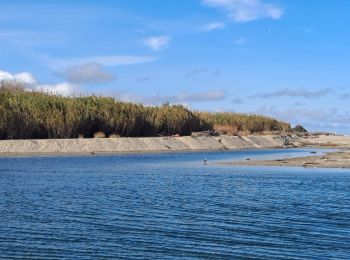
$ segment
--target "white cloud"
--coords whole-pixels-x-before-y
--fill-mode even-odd
[[[36,79],[31,73],[25,72],[17,74],[12,74],[8,72],[4,71],[0,71],[0,81],[4,81],[17,82],[25,85],[26,86],[30,86],[38,84]]]
[[[202,0],[202,3],[209,7],[218,8],[224,10],[228,15],[232,19],[237,22],[248,22],[264,18],[280,19],[283,14],[283,9],[277,5],[266,3],[261,0]]]
[[[64,95],[67,96],[76,93],[76,92],[79,88],[79,86],[78,85],[66,82],[62,83],[54,84],[44,84],[35,86],[34,90],[46,92],[54,94]]]
[[[247,39],[243,37],[240,37],[233,40],[233,42],[237,45],[243,45],[247,43]]]
[[[201,30],[207,32],[208,32],[216,30],[220,30],[225,28],[225,24],[221,22],[212,22],[214,23],[210,23],[204,26],[205,27]]]
[[[69,95],[74,93],[79,89],[78,85],[66,82],[62,83],[54,84],[39,84],[37,79],[30,73],[29,72],[25,72],[17,74],[12,74],[8,72],[4,71],[0,71],[0,82],[13,82],[17,83],[22,84],[25,89],[29,91],[34,91],[32,90],[48,92],[50,93],[64,95]]]
[[[146,46],[156,51],[159,51],[169,46],[169,42],[171,38],[168,36],[158,36],[156,37],[150,37],[145,39],[144,42]]]
[[[59,75],[63,77],[70,82],[77,83],[104,83],[112,81],[115,77],[111,74],[110,73],[105,71],[103,67],[100,64],[96,63],[85,63],[87,64],[78,65],[70,67],[64,71],[59,73]]]
[[[33,85],[37,84],[37,81],[35,77],[30,73],[24,72],[25,73],[20,73],[15,75],[15,78],[17,78],[17,80],[24,82],[24,83],[29,85]]]

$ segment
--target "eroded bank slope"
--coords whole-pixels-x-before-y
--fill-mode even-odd
[[[194,137],[189,136],[179,137],[162,137],[140,138],[120,138],[98,139],[57,139],[35,140],[4,140],[0,141],[0,155],[21,155],[44,154],[68,154],[101,153],[130,153],[147,152],[170,151],[212,150],[256,149],[263,148],[272,148],[295,147],[309,146],[342,147],[350,146],[350,138],[342,136],[324,136],[302,137],[294,135],[262,135],[240,136],[223,136],[214,137],[210,136]]]
[[[239,136],[197,137],[186,136],[182,137],[162,137],[140,138],[121,138],[99,139],[59,139],[37,140],[4,140],[0,141],[0,155],[45,154],[86,153],[121,153],[144,152],[173,151],[208,150],[254,149],[255,148],[278,148],[283,147],[290,142],[295,142],[292,137],[287,137],[267,135],[265,136]]]

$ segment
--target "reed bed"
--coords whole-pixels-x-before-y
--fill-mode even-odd
[[[273,118],[255,114],[231,113],[228,112],[218,113],[198,112],[197,114],[203,121],[208,122],[212,125],[214,130],[221,132],[225,134],[234,135],[242,134],[242,135],[255,133],[278,132],[290,132],[291,128],[290,124],[282,121],[279,121]]]
[[[27,91],[18,84],[0,83],[0,139],[32,139],[63,138],[87,138],[96,137],[96,133],[103,133],[107,137],[140,137],[164,135],[189,135],[193,132],[211,130],[225,130],[228,134],[251,133],[266,131],[290,131],[290,124],[265,116],[230,113],[219,113],[193,112],[180,105],[146,106],[138,104],[123,102],[107,97],[91,96],[69,97],[34,91]]]

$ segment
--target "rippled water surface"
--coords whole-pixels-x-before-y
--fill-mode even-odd
[[[188,259],[208,258],[229,259],[247,258],[268,259],[284,258],[291,259],[350,259],[350,170],[242,167],[230,167],[211,164],[204,166],[201,162],[205,156],[210,161],[262,157],[271,158],[309,154],[309,150],[261,150],[232,152],[152,154],[142,155],[99,155],[93,156],[0,158],[0,258],[86,259],[97,258],[119,259],[126,258],[171,259],[184,257]]]

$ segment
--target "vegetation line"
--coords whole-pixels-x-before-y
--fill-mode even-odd
[[[90,96],[74,97],[68,97],[35,91],[26,91],[20,84],[2,82],[0,86],[0,139],[30,139],[94,137],[99,132],[101,137],[140,137],[164,135],[191,135],[192,132],[214,130],[233,135],[271,131],[291,131],[289,124],[266,116],[230,113],[193,112],[181,105],[146,106],[138,104],[123,102],[107,97]]]

